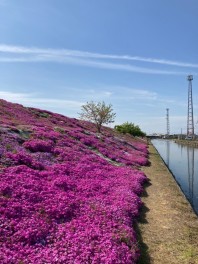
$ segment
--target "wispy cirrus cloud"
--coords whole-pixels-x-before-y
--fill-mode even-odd
[[[184,75],[188,74],[188,72],[169,70],[154,69],[149,67],[143,67],[132,65],[131,61],[145,62],[155,64],[159,64],[167,66],[173,66],[191,68],[198,68],[198,64],[160,59],[135,56],[124,55],[102,54],[76,50],[62,49],[45,49],[34,47],[28,47],[0,44],[0,62],[5,62],[9,63],[14,62],[52,62],[70,64],[83,66],[104,69],[117,70],[133,72],[141,73],[154,74],[177,75]],[[197,75],[197,72],[192,74]]]
[[[41,108],[39,107],[44,107],[48,109],[54,109],[58,108],[58,109],[62,108],[63,109],[67,109],[71,110],[72,109],[77,111],[84,102],[80,101],[59,99],[47,98],[42,98],[39,94],[31,93],[21,93],[6,91],[0,91],[0,98],[2,99],[16,103],[19,103],[27,106],[31,106]]]
[[[145,101],[154,101],[158,99],[158,94],[155,92],[144,89],[140,89],[130,87],[120,86],[113,86],[115,87],[110,88],[112,87],[107,88],[110,90],[114,90],[114,88],[117,92],[114,96],[115,98],[128,101],[130,100],[130,101],[134,100],[132,101],[144,102],[145,104]]]
[[[156,92],[154,92],[142,89],[131,89],[129,95],[129,97],[131,93],[131,97],[133,97],[135,99],[140,99],[153,100],[157,100],[158,96]]]
[[[43,49],[35,47],[30,47],[16,46],[0,44],[0,52],[12,53],[19,54],[36,54],[52,56],[65,56],[80,57],[85,58],[106,59],[120,60],[131,61],[136,61],[160,64],[183,67],[187,67],[198,68],[198,63],[192,63],[179,61],[175,61],[163,59],[135,56],[125,55],[105,54],[89,52],[76,50],[64,49],[49,49],[51,48]]]

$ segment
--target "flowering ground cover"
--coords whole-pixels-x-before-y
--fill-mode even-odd
[[[148,163],[148,153],[146,144],[131,138],[126,139],[108,128],[102,128],[102,134],[98,135],[93,124],[46,111],[30,108],[0,100],[0,250],[0,264],[24,264],[34,263],[38,264],[57,263],[79,264],[83,263],[128,264],[136,263],[139,256],[138,244],[133,226],[137,218],[141,204],[140,196],[143,184],[146,180],[145,175],[137,168]]]

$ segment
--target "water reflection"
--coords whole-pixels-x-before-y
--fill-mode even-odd
[[[169,168],[170,151],[170,141],[168,140],[166,140],[166,147],[167,159],[166,163]]]
[[[198,149],[187,146],[177,144],[171,140],[163,140],[155,139],[151,141],[156,148],[166,164],[172,172],[176,180],[187,198],[198,215],[198,163],[194,161],[198,160]]]
[[[187,147],[187,152],[188,168],[188,174],[189,190],[189,198],[192,202],[193,207],[194,205],[193,193],[194,183],[194,148],[191,148]]]

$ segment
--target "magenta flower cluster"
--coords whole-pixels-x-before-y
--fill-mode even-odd
[[[126,140],[108,128],[103,128],[102,135],[97,135],[93,124],[69,118],[43,110],[23,107],[17,104],[12,104],[0,99],[0,139],[1,143],[0,152],[0,264],[29,264],[34,263],[38,264],[57,263],[80,264],[89,263],[98,264],[102,263],[109,264],[130,264],[138,262],[139,250],[136,236],[133,225],[137,218],[141,203],[140,196],[143,184],[146,180],[145,175],[137,168],[148,163],[148,153],[146,144],[130,138]]]

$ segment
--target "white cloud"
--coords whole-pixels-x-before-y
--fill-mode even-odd
[[[20,100],[24,100],[26,97],[26,99],[31,95],[29,94],[21,93],[17,93],[4,91],[0,91],[0,95],[1,99],[12,101],[14,100],[18,102]]]
[[[173,75],[186,75],[189,73],[187,72],[174,71],[162,70],[154,69],[142,67],[135,66],[128,64],[120,64],[116,63],[104,62],[93,60],[83,59],[72,57],[66,57],[44,56],[41,55],[37,56],[37,55],[34,57],[30,56],[24,57],[4,57],[0,58],[0,62],[14,62],[12,63],[21,62],[52,62],[70,64],[84,66],[95,68],[124,71],[140,73],[152,74]],[[197,73],[193,73],[193,75],[197,75]]]
[[[118,98],[124,100],[137,100],[150,101],[157,100],[158,98],[158,94],[155,92],[154,92],[147,90],[139,88],[140,89],[124,86],[108,86],[110,87],[106,87],[106,89],[111,90],[116,90],[116,94],[112,93],[112,97]]]
[[[0,91],[0,98],[11,102],[18,103],[22,104],[26,106],[38,107],[39,108],[43,107],[49,110],[50,109],[59,109],[66,110],[64,109],[73,110],[79,110],[81,105],[85,103],[84,102],[72,100],[57,99],[45,98],[40,98],[38,94],[24,93],[19,93],[3,91]]]
[[[58,61],[67,63],[70,62],[71,64],[75,64],[79,65],[92,67],[104,69],[118,70],[125,71],[140,73],[153,74],[173,75],[186,75],[189,73],[185,72],[175,71],[161,70],[148,68],[135,66],[128,64],[121,64],[106,62],[97,61],[89,60],[85,60],[73,58],[65,58],[67,59],[62,59]],[[196,73],[192,74],[195,75],[196,75]]]
[[[110,98],[113,96],[113,92],[109,91],[106,89],[101,85],[93,85],[93,88],[88,87],[84,86],[81,87],[81,89],[77,88],[69,87],[71,88],[66,88],[68,93],[69,93],[71,98],[75,98],[73,97],[77,95],[75,94],[78,94],[78,98],[81,98],[81,102],[82,100],[82,99],[86,101],[94,101],[105,100]]]
[[[112,96],[114,94],[111,92],[106,91],[105,93],[104,91],[104,95],[106,95],[108,97]]]
[[[48,48],[44,49],[35,47],[27,47],[10,45],[0,44],[0,52],[8,53],[23,54],[39,54],[43,56],[50,57],[57,56],[64,57],[68,56],[75,57],[92,58],[99,59],[106,59],[136,61],[144,62],[153,63],[183,67],[187,67],[198,68],[198,64],[196,63],[183,62],[164,59],[152,58],[136,56],[125,55],[105,54],[96,53],[83,51],[76,50],[62,49],[52,49]]]
[[[157,98],[157,93],[146,90],[140,89],[132,89],[131,88],[130,93],[132,96],[133,97],[136,99],[141,99],[152,100],[156,100]]]
[[[17,62],[39,62],[44,61],[43,59],[38,57],[39,56],[32,57],[28,56],[30,57],[0,57],[0,62],[6,62],[10,63],[9,62],[11,63],[14,62],[12,63]]]
[[[144,62],[174,66],[190,68],[198,68],[198,64],[195,64],[184,62],[173,61],[161,59],[140,57],[137,56],[121,55],[101,54],[75,50],[61,49],[43,49],[35,47],[27,47],[8,45],[0,44],[0,55],[1,53],[5,56],[0,57],[0,62],[51,62],[71,64],[104,69],[119,70],[133,72],[152,74],[180,75],[187,75],[189,72],[184,72],[168,70],[163,70],[141,67],[136,66],[131,64],[127,64],[131,61],[135,61]],[[117,61],[124,61],[128,63],[118,63],[117,63]],[[197,75],[197,73],[193,73],[191,74]],[[114,62],[111,61],[114,60]]]

